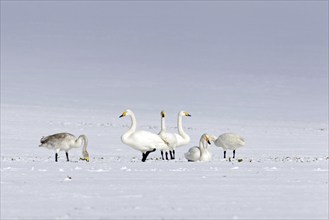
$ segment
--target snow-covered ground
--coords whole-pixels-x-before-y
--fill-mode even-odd
[[[328,128],[326,124],[299,122],[251,120],[231,121],[218,121],[218,127],[210,115],[209,122],[201,123],[197,115],[184,119],[184,127],[192,138],[190,146],[196,145],[201,134],[207,132],[214,134],[229,131],[238,132],[246,138],[246,146],[237,151],[237,157],[243,161],[223,159],[223,151],[212,144],[213,161],[209,162],[189,163],[182,157],[189,147],[178,148],[176,161],[160,161],[160,152],[151,153],[147,161],[142,163],[140,153],[121,143],[120,137],[129,126],[130,120],[117,118],[122,112],[103,109],[90,110],[69,108],[51,108],[36,106],[23,106],[2,104],[1,163],[1,215],[3,219],[12,218],[55,219],[80,218],[95,219],[104,218],[155,219],[259,218],[328,218]],[[80,161],[81,149],[71,150],[71,162],[65,162],[65,154],[61,152],[58,164],[54,162],[54,152],[38,147],[40,136],[63,131],[88,135],[89,143],[88,150],[91,156],[90,162]],[[161,113],[154,111],[146,116],[141,110],[136,112],[137,119],[142,118],[138,127],[158,133]],[[167,123],[172,125],[168,130],[175,133],[176,114],[172,114],[172,118],[168,117]],[[230,157],[232,152],[227,152]]]
[[[329,171],[328,136],[328,21],[327,2],[318,2],[310,7],[309,2],[288,3],[236,2],[232,3],[218,2],[162,2],[157,4],[149,2],[99,2],[95,4],[88,2],[21,2],[1,2],[1,219],[256,219],[328,219],[328,175]],[[141,153],[123,144],[120,137],[130,127],[130,119],[119,117],[126,108],[134,110],[139,128],[156,133],[160,132],[160,110],[167,111],[166,124],[169,132],[177,132],[177,113],[181,110],[188,111],[193,117],[183,118],[183,127],[191,138],[190,145],[176,149],[176,160],[162,161],[159,150],[151,153],[145,163],[141,162]],[[232,159],[232,151],[227,152],[228,158],[223,160],[223,150],[211,144],[212,162],[186,162],[184,154],[191,147],[198,144],[202,133],[217,135],[225,132],[236,132],[246,139],[246,145],[236,151],[236,159]],[[70,150],[70,162],[66,162],[65,154],[61,151],[58,163],[54,162],[55,152],[39,147],[41,137],[59,132],[68,132],[76,135],[85,134],[89,138],[88,150],[91,162],[80,161],[81,149]]]

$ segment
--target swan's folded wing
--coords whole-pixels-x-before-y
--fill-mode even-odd
[[[197,146],[190,148],[188,152],[184,154],[185,158],[190,161],[197,161],[199,160],[201,155],[199,147],[195,147]]]
[[[159,134],[160,138],[169,146],[170,145],[167,135],[167,133],[162,132],[160,133]]]
[[[160,136],[151,132],[146,131],[142,130],[138,130],[140,131],[136,131],[132,136],[135,142],[148,147],[165,148],[167,147],[166,143],[162,140]]]
[[[47,143],[57,142],[62,141],[68,137],[70,138],[74,138],[74,137],[72,134],[68,133],[56,133],[58,134],[54,134],[46,137],[42,137],[40,141],[42,144]]]
[[[161,133],[160,136],[163,141],[169,146],[171,147],[175,147],[177,144],[177,139],[175,135],[176,134],[168,133]]]

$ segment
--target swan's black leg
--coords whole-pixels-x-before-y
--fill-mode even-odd
[[[233,150],[233,158],[235,158],[235,150]]]
[[[174,159],[173,151],[170,150],[169,152],[170,154],[170,158],[171,160]]]
[[[161,150],[161,155],[163,161],[164,159],[163,150]]]
[[[168,158],[168,152],[165,153],[166,157],[166,160],[170,160]]]
[[[67,161],[69,161],[69,156],[67,151],[66,154]]]
[[[58,162],[58,153],[55,153],[55,162]]]
[[[226,158],[226,151],[224,151],[224,158]]]
[[[173,159],[175,159],[175,150],[173,150]]]
[[[142,153],[143,156],[142,161],[143,162],[145,162],[147,158],[150,153],[156,151],[156,149],[153,149],[153,150],[145,152],[146,153]]]
[[[146,157],[146,153],[142,153],[142,162],[145,162],[147,155]]]

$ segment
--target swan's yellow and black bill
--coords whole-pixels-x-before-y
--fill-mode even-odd
[[[206,136],[206,140],[209,145],[211,145],[211,143],[209,137],[210,136]]]
[[[88,162],[89,162],[89,157],[83,157],[85,158],[80,158],[80,160],[84,160]]]
[[[126,116],[127,112],[126,114],[126,111],[122,113],[119,117],[120,118]]]
[[[161,111],[161,116],[164,118],[166,115],[167,114],[163,111]]]
[[[187,112],[185,112],[185,116],[191,117],[191,115]]]

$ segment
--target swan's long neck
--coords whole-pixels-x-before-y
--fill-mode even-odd
[[[205,149],[204,143],[204,139],[205,138],[201,137],[199,143],[199,147],[201,152],[204,152],[204,147]]]
[[[178,126],[178,131],[179,135],[183,137],[184,139],[188,139],[189,141],[189,136],[184,132],[182,124],[182,116],[180,115],[178,115],[178,123],[177,128]]]
[[[87,137],[84,135],[80,135],[76,141],[75,142],[78,148],[79,147],[82,145],[82,141],[83,143],[83,147],[82,152],[86,152],[87,151],[86,148],[87,150],[88,141]]]
[[[85,160],[88,162],[89,162],[89,153],[87,151],[88,140],[86,136],[84,135],[80,135],[78,139],[75,141],[78,142],[80,145],[81,147],[81,142],[83,142],[83,147],[82,152],[83,158],[79,158]]]
[[[166,117],[161,117],[161,131],[166,131],[165,118]]]
[[[126,132],[126,134],[130,134],[129,135],[135,132],[137,127],[137,122],[134,114],[132,114],[130,115],[131,121],[131,125],[130,129]]]

